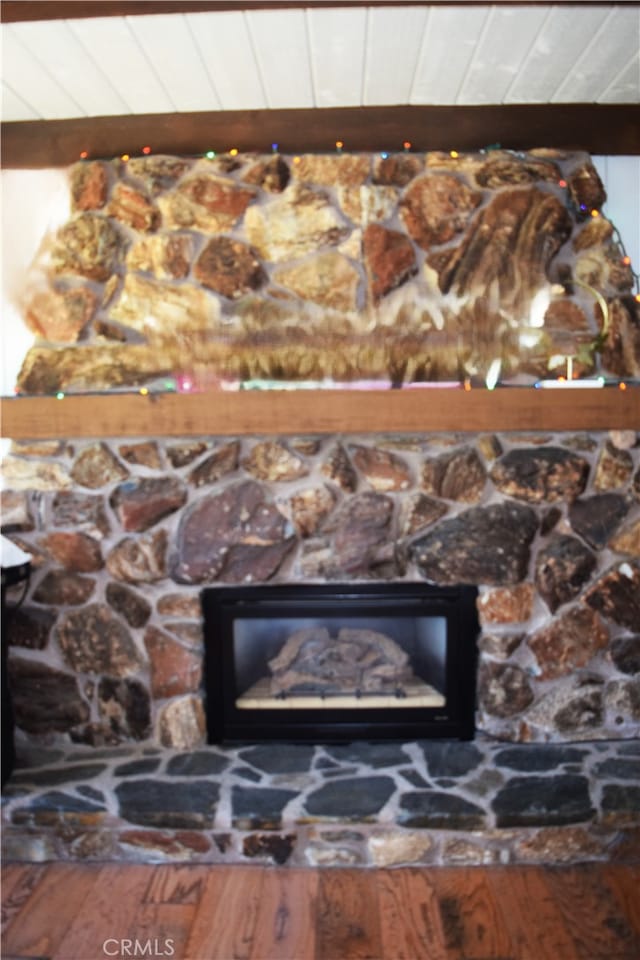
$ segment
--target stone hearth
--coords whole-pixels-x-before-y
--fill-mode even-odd
[[[570,862],[590,860],[636,860],[640,852],[640,741],[594,742],[568,745],[499,743],[480,735],[475,742],[425,741],[410,743],[209,747],[186,753],[139,746],[96,750],[81,748],[25,752],[3,796],[4,858],[33,860],[62,859],[365,866],[369,865]]]

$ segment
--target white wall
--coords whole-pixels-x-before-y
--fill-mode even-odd
[[[31,171],[27,170],[6,170],[1,176],[2,230],[2,313],[0,343],[2,358],[0,373],[0,394],[12,395],[22,361],[33,338],[21,318],[20,303],[28,272],[46,234],[58,228],[69,217],[69,203],[66,170]],[[636,272],[640,270],[640,156],[600,156],[593,158],[607,190],[608,198],[604,211],[618,228]]]

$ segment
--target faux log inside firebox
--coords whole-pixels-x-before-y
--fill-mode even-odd
[[[478,628],[475,602],[477,589],[469,586],[441,587],[425,584],[306,584],[208,589],[202,593],[205,628],[205,675],[209,740],[213,742],[271,740],[306,741],[448,737],[472,739],[474,728],[475,651]]]

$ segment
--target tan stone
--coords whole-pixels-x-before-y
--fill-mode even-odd
[[[309,536],[317,531],[325,518],[331,511],[335,505],[336,499],[334,492],[325,486],[319,486],[297,491],[290,499],[290,505],[293,523],[299,535],[303,537]]]
[[[265,441],[256,444],[242,464],[245,470],[257,478],[273,482],[295,480],[308,474],[308,467],[300,457],[294,454],[283,444],[276,441]]]
[[[433,841],[425,831],[394,831],[389,833],[374,833],[369,837],[368,846],[371,857],[375,865],[379,867],[386,867],[402,864],[423,863],[433,847]]]
[[[87,211],[64,224],[57,233],[51,255],[51,262],[54,273],[79,275],[100,282],[106,281],[116,270],[120,262],[123,248],[122,237],[115,225],[108,218]]]
[[[552,863],[567,863],[592,859],[606,853],[603,843],[583,827],[566,825],[559,827],[551,827],[539,829],[531,836],[520,838],[516,841],[518,860],[545,864]]]
[[[120,462],[105,443],[99,442],[85,448],[77,455],[71,470],[71,476],[76,483],[89,488],[96,489],[108,483],[124,480],[129,474],[128,470]]]
[[[350,228],[326,196],[298,183],[289,187],[270,204],[263,206],[256,205],[249,208],[245,215],[245,227],[247,238],[264,259],[277,262],[293,259],[315,251],[324,244],[337,245],[349,235]]]
[[[533,602],[535,598],[535,589],[532,583],[520,583],[513,587],[500,587],[482,594],[478,599],[478,613],[481,623],[521,623],[529,619],[533,611]]]
[[[307,154],[300,157],[299,162],[292,164],[292,170],[294,177],[298,180],[326,186],[357,186],[363,184],[368,178],[371,165],[371,159],[369,155],[346,154],[324,155]]]
[[[633,471],[633,459],[628,450],[616,448],[612,443],[608,442],[602,450],[598,459],[594,481],[594,485],[597,490],[610,490],[617,489],[626,485],[630,479]]]
[[[163,215],[163,222],[166,227],[177,229],[184,228],[198,229],[208,233],[222,232],[230,229],[240,218],[256,195],[255,190],[239,186],[232,180],[204,174],[183,180],[174,191],[157,199]]]
[[[634,557],[640,557],[640,518],[627,527],[619,531],[608,543],[608,547],[616,552],[625,554]]]
[[[13,532],[22,531],[28,531],[34,529],[34,520],[30,505],[28,493],[24,491],[20,491],[5,489],[0,492],[0,520],[3,530],[9,529]]]
[[[147,441],[143,442],[130,444],[123,444],[119,446],[118,451],[120,456],[129,463],[143,465],[151,469],[160,469],[162,465],[158,448],[157,443],[153,441]]]
[[[219,318],[220,308],[217,300],[198,287],[190,284],[171,285],[129,273],[125,278],[123,288],[118,299],[110,311],[110,319],[119,321],[131,329],[149,336],[163,336],[178,337],[182,331],[198,331],[213,330]]]
[[[205,740],[206,724],[205,715],[202,703],[199,697],[193,695],[189,695],[172,701],[161,710],[159,720],[159,728],[160,740],[163,746],[180,750],[189,750],[203,744]]]
[[[286,287],[302,298],[313,301],[325,307],[342,311],[356,310],[357,304],[357,296],[360,279],[360,274],[348,259],[336,252],[328,252],[313,257],[291,267],[281,268],[275,271],[273,275],[274,281]]]
[[[28,460],[9,455],[3,458],[1,471],[6,484],[16,490],[30,490],[48,491],[68,489],[72,485],[72,481],[65,467],[60,464],[37,460]]]
[[[74,211],[84,211],[102,208],[106,202],[108,190],[108,169],[105,163],[98,161],[87,162],[83,161],[74,165],[70,171],[70,182],[72,205]]]
[[[355,465],[364,475],[368,483],[373,489],[381,492],[406,490],[410,487],[412,480],[408,464],[397,455],[385,450],[357,445],[352,445],[349,450]]]
[[[193,238],[190,234],[173,232],[143,237],[133,244],[126,258],[126,265],[129,270],[152,273],[157,279],[182,279],[188,276],[194,253],[194,243]]]
[[[107,557],[106,564],[109,573],[117,580],[133,583],[146,583],[158,581],[166,576],[165,556],[167,545],[167,532],[161,529],[145,536],[125,538],[115,545]]]
[[[363,227],[372,222],[378,222],[388,220],[393,216],[398,199],[398,191],[392,186],[375,185],[371,186],[366,185],[353,187],[339,187],[337,191],[338,201],[343,212],[355,223]]]
[[[70,343],[76,342],[82,331],[92,318],[97,305],[96,295],[87,287],[77,287],[64,290],[50,290],[36,292],[26,307],[25,320],[28,328],[46,341]]]
[[[442,855],[443,862],[448,865],[460,864],[477,865],[498,863],[500,859],[500,854],[499,850],[492,848],[485,843],[456,838],[446,840],[443,846]]]
[[[183,593],[176,593],[174,594],[165,594],[158,599],[157,606],[158,613],[164,616],[174,616],[191,617],[195,619],[200,619],[202,612],[200,602],[199,595],[190,596]]]

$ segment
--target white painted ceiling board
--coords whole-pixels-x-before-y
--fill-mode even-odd
[[[508,92],[507,101],[515,103],[530,103],[551,101],[573,67],[604,22],[607,16],[606,8],[595,6],[590,9],[581,8],[578,16],[572,7],[557,7],[550,9],[536,36],[530,52]]]
[[[154,113],[175,112],[175,105],[160,78],[162,67],[159,63],[155,69],[149,62],[131,30],[125,18],[105,17],[69,21],[74,32],[88,51],[94,51],[102,70],[128,107],[130,113]]]
[[[127,23],[150,63],[162,65],[163,83],[168,89],[176,110],[180,112],[219,110],[219,101],[192,35],[188,22],[183,15],[127,16]]]
[[[477,46],[461,87],[457,102],[464,104],[482,104],[503,102],[513,84],[521,65],[525,62],[536,36],[546,17],[546,10],[542,7],[494,7],[491,11],[489,20]]]
[[[362,104],[365,48],[367,33],[367,10],[363,8],[334,8],[330,9],[306,9],[306,15],[315,105],[321,107],[357,106]]]
[[[24,44],[11,25],[5,24],[3,29],[2,56],[3,78],[25,103],[41,117],[55,119],[73,116],[82,116],[83,112],[78,103],[60,86],[50,68],[42,63]]]
[[[273,109],[306,108],[315,106],[312,86],[306,23],[304,11],[299,9],[246,11],[246,17],[266,99],[266,106]]]
[[[59,20],[48,22],[24,22],[14,24],[12,29],[37,60],[46,66],[70,97],[86,115],[119,115],[126,111],[126,105],[98,65],[97,58],[90,56],[67,22]]]
[[[553,99],[561,103],[568,96],[572,99],[583,102],[597,102],[622,64],[626,64],[637,50],[640,38],[640,8],[630,8],[614,7],[608,13],[604,21],[595,33]]]
[[[430,8],[409,102],[414,105],[440,104],[445,105],[456,103],[460,87],[473,56],[477,41],[482,34],[489,17],[489,7],[442,7]]]
[[[16,120],[22,121],[27,120],[38,120],[42,118],[36,111],[16,94],[7,84],[3,82],[1,90],[0,108],[2,120],[9,122]]]
[[[242,12],[232,12],[187,14],[186,18],[200,56],[217,95],[220,110],[265,109],[266,102],[246,20]]]
[[[628,64],[623,67],[620,72],[603,92],[598,101],[604,103],[636,103],[640,101],[640,52],[636,52],[631,58]]]
[[[408,103],[410,97],[428,13],[426,8],[412,7],[403,7],[399,9],[371,8],[369,12],[367,49],[363,90],[363,103],[368,106],[378,106]]]

